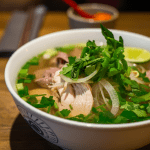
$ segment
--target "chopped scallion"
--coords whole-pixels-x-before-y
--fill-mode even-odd
[[[73,109],[73,108],[71,104],[69,106],[72,111]]]
[[[36,78],[35,75],[36,74],[28,74],[26,78],[26,79],[33,80]]]
[[[26,78],[28,74],[28,69],[21,69],[19,72],[19,77],[22,78]]]
[[[55,114],[55,116],[58,116],[63,118],[63,116],[60,111],[57,111]]]
[[[24,83],[31,83],[31,80],[26,79],[25,78]]]
[[[15,85],[17,86],[16,87],[18,91],[24,90],[24,88],[23,83],[19,83]]]
[[[24,69],[29,69],[30,65],[28,62],[21,68]]]
[[[49,105],[47,112],[48,113],[50,113],[51,105]]]
[[[38,99],[37,101],[36,97],[31,97],[26,101],[29,102],[32,104],[37,104],[38,103]]]
[[[39,63],[39,57],[32,57],[34,58],[30,59],[28,63],[31,65],[38,65]]]
[[[24,79],[17,79],[17,83],[24,83]]]
[[[56,102],[54,102],[54,108],[57,109],[59,108]]]
[[[28,99],[26,97],[22,97],[23,100],[27,102]]]

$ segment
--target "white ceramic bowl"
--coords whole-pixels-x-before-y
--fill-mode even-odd
[[[65,44],[84,43],[88,40],[92,40],[105,42],[100,29],[73,29],[75,30],[70,30],[58,32],[46,35],[38,38],[26,44],[17,50],[11,57],[8,62],[6,66],[5,73],[5,79],[8,89],[13,97],[16,104],[20,112],[24,118],[35,131],[44,138],[50,142],[63,148],[63,149],[76,150],[99,150],[97,149],[106,150],[125,150],[135,149],[141,147],[150,143],[150,120],[140,122],[124,124],[95,124],[72,121],[53,116],[35,108],[30,105],[20,98],[16,92],[15,83],[18,71],[25,62],[31,58],[36,54],[41,52],[49,48],[58,46],[62,46]],[[125,46],[132,46],[144,48],[150,51],[150,38],[137,34],[128,32],[115,30],[111,30],[114,34],[116,39],[118,39],[120,35],[123,37]]]

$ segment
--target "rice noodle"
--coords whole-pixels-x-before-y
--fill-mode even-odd
[[[118,113],[119,109],[119,99],[116,91],[113,87],[107,80],[103,79],[102,78],[99,82],[106,90],[109,94],[112,102],[112,104],[111,112],[114,116],[115,115]]]
[[[94,103],[95,108],[96,107],[100,106],[100,102],[98,101],[100,101],[99,92],[98,84],[97,83],[93,85],[95,86],[92,87],[92,91]]]

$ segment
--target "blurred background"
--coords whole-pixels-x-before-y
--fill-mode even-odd
[[[66,4],[61,0],[0,0],[0,11],[11,11],[16,9],[21,10],[25,10],[30,6],[34,6],[40,4],[45,4],[47,7],[49,12],[50,11],[66,11],[68,9],[68,5]],[[78,4],[85,3],[98,3],[107,4],[113,6],[119,10],[120,11],[150,11],[149,2],[148,0],[136,1],[138,0],[75,0]]]

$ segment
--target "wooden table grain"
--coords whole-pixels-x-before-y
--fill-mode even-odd
[[[31,129],[27,124],[19,113],[19,112],[5,84],[4,76],[4,72],[6,64],[8,60],[8,58],[1,58],[0,56],[0,150],[45,150],[49,149],[56,150],[62,150],[58,147],[51,144],[50,144]],[[129,31],[145,35],[146,36],[150,37],[150,12],[121,12],[118,20],[116,24],[115,28],[121,30]],[[46,35],[46,34],[58,31],[65,30],[69,29],[67,17],[65,12],[48,12],[43,23],[43,25],[39,33],[39,36]],[[0,38],[1,38],[5,30],[6,25],[9,19],[10,19],[11,13],[9,12],[0,12]],[[150,149],[150,144],[146,146],[139,149],[139,150],[143,150]]]

